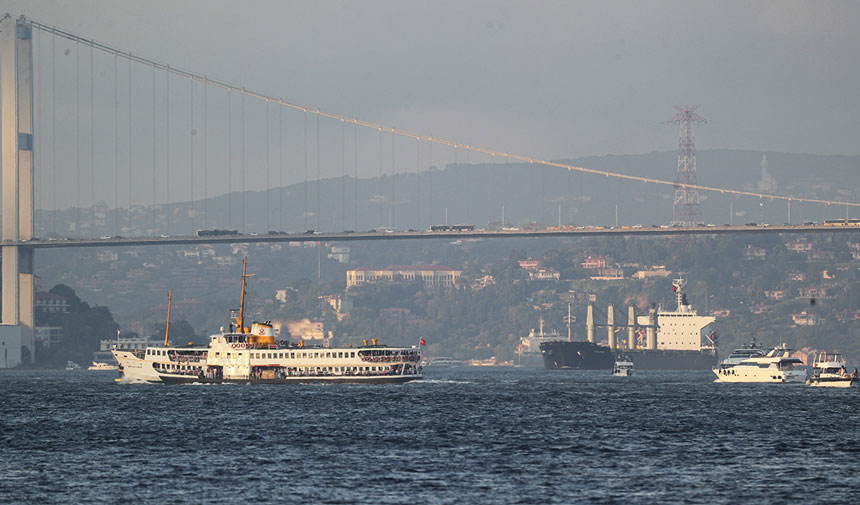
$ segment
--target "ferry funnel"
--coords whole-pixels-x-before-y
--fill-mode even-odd
[[[595,330],[593,309],[593,305],[589,302],[587,307],[586,326],[587,338],[588,342],[593,343],[595,342]]]
[[[608,344],[610,349],[615,350],[616,348],[615,334],[614,313],[614,305],[610,304],[607,310],[607,330]]]
[[[628,306],[628,324],[627,322],[628,330],[628,349],[636,349],[636,320],[635,309],[633,305]]]

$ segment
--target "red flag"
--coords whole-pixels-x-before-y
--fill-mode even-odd
[[[425,346],[426,344],[426,342],[424,338],[422,336],[420,340],[420,345]]]

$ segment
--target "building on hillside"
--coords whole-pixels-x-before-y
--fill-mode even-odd
[[[529,280],[560,280],[560,273],[554,270],[550,269],[539,269],[535,271],[529,271]]]
[[[816,286],[812,287],[806,287],[798,289],[798,298],[826,298],[828,293],[827,288],[822,286]]]
[[[332,246],[327,256],[328,259],[332,259],[340,263],[348,263],[350,258],[350,248],[342,246]]]
[[[827,250],[818,249],[807,252],[808,261],[813,262],[833,262],[836,258],[836,253],[832,250]]]
[[[762,248],[749,244],[743,249],[743,254],[744,258],[749,260],[756,259],[765,258],[767,254],[766,250]]]
[[[795,240],[785,244],[787,249],[791,251],[800,252],[809,252],[812,248],[812,243],[807,242],[805,238],[799,238]]]
[[[60,312],[65,313],[69,311],[69,299],[66,297],[48,292],[42,291],[35,293],[35,312],[50,313]]]
[[[776,300],[781,300],[785,299],[785,290],[765,290],[764,293],[766,298]]]
[[[478,291],[483,289],[490,285],[495,284],[495,280],[494,276],[490,275],[484,275],[484,276],[474,279],[471,285],[472,291]]]
[[[96,254],[98,261],[102,263],[113,262],[117,261],[119,256],[117,252],[109,250],[100,250]]]
[[[525,260],[519,260],[518,262],[520,267],[526,270],[535,271],[539,269],[541,264],[540,260],[533,259],[529,258]]]
[[[789,280],[796,281],[804,281],[805,279],[805,274],[801,272],[795,272],[789,272],[788,275]]]
[[[805,310],[801,312],[796,314],[792,314],[793,323],[797,326],[818,326],[821,322],[821,318],[814,314],[808,312]]]
[[[347,271],[347,287],[360,286],[367,283],[386,282],[412,282],[418,280],[422,281],[426,287],[451,287],[457,285],[462,271],[443,266],[433,265],[416,265],[412,266],[393,266],[380,269],[356,269]]]
[[[328,345],[333,335],[332,331],[325,332],[324,321],[312,320],[305,318],[301,320],[292,320],[278,323],[278,327],[282,328],[286,327],[290,338],[297,340],[312,341],[316,344]],[[282,337],[283,339],[283,332],[281,332]]]
[[[590,279],[595,280],[619,280],[624,279],[623,269],[619,268],[608,267],[598,269],[597,275],[590,276]]]
[[[40,344],[43,348],[47,349],[60,343],[61,343],[63,338],[62,327],[46,326],[36,326],[34,329],[34,335],[36,342]]]
[[[668,278],[672,273],[672,271],[666,269],[665,265],[655,265],[645,270],[640,270],[636,272],[632,277],[638,279],[657,278]]]
[[[591,269],[606,268],[606,258],[603,256],[595,256],[597,257],[588,256],[581,264],[582,269]]]

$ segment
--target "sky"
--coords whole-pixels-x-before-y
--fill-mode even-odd
[[[860,1],[537,1],[473,0],[398,1],[233,1],[215,0],[79,1],[5,0],[0,8],[149,58],[311,107],[458,142],[544,159],[564,159],[603,154],[630,154],[677,149],[678,126],[664,124],[681,104],[696,104],[710,123],[696,126],[697,149],[721,148],[850,155],[860,152],[857,145],[860,34],[855,25],[860,16]]]
[[[536,1],[300,1],[77,1],[5,0],[5,10],[155,59],[314,107],[462,141],[547,158],[672,149],[677,142],[673,127],[660,125],[679,104],[700,104],[701,114],[714,122],[697,133],[700,148],[737,148],[830,154],[856,154],[860,80],[860,33],[854,24],[860,17],[860,3],[853,1]]]

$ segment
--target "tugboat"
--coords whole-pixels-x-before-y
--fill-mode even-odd
[[[806,381],[807,385],[818,387],[832,387],[847,388],[857,383],[858,379],[858,370],[855,368],[852,374],[846,371],[846,365],[840,353],[832,353],[820,352],[813,364],[811,377]]]
[[[295,343],[275,340],[272,322],[253,322],[250,327],[245,327],[244,310],[247,258],[244,259],[243,268],[241,305],[228,330],[210,336],[208,345],[173,347],[169,345],[170,294],[168,302],[168,321],[164,346],[152,346],[140,351],[113,349],[113,353],[119,364],[120,376],[118,382],[197,383],[217,384],[224,383],[264,384],[307,383],[402,383],[422,379],[421,356],[418,347],[388,347],[377,343],[375,338],[358,348],[306,347],[303,341]]]
[[[618,355],[615,360],[612,372],[612,376],[629,376],[633,374],[634,370],[634,365],[632,361],[624,355]]]

